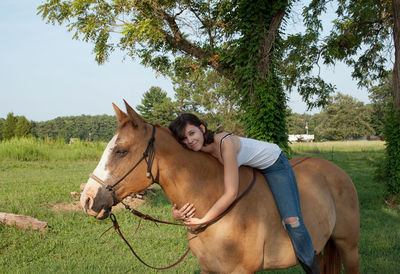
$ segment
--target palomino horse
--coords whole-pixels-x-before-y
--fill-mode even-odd
[[[252,189],[223,217],[195,236],[189,230],[187,236],[191,250],[199,262],[203,273],[251,273],[266,269],[279,269],[291,267],[298,263],[290,240],[284,228],[272,195],[262,173],[256,172],[256,180]],[[316,158],[300,158],[291,160],[297,180],[303,217],[313,242],[316,252],[320,253],[320,261],[324,273],[340,273],[341,263],[346,273],[359,273],[358,245],[359,237],[359,208],[356,190],[349,176],[341,169],[329,161]],[[153,133],[153,126],[147,123],[125,102],[127,114],[113,104],[119,125],[115,135],[108,144],[98,165],[89,179],[81,196],[81,203],[87,213],[99,219],[108,218],[113,204],[132,193],[146,189],[153,181],[146,176],[148,164],[141,160]],[[209,154],[191,151],[181,146],[174,138],[168,129],[157,125],[155,129],[154,154],[153,162],[149,171],[157,180],[171,203],[175,203],[180,207],[189,201],[196,206],[196,215],[200,217],[208,210],[223,192],[223,166]],[[253,169],[243,166],[240,169],[240,193],[246,190],[253,178]],[[135,169],[127,175],[135,164]],[[113,188],[105,188],[113,184]]]

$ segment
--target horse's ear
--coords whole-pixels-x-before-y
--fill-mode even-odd
[[[145,121],[141,116],[137,114],[133,108],[124,100],[124,101],[128,115],[131,119],[134,126],[139,126],[146,122]]]
[[[119,122],[120,123],[128,117],[128,115],[126,114],[117,107],[119,106],[117,106],[113,103],[112,103],[115,113]]]

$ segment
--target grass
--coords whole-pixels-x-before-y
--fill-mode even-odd
[[[133,257],[120,238],[111,231],[99,237],[111,224],[110,220],[98,221],[80,211],[54,211],[47,205],[58,203],[69,203],[73,201],[70,195],[70,191],[79,191],[80,184],[86,181],[90,172],[94,169],[105,146],[105,143],[80,143],[68,145],[60,142],[25,140],[0,142],[0,211],[31,216],[48,223],[49,227],[48,232],[27,231],[14,227],[0,225],[0,273],[153,273],[157,272],[144,266]],[[355,184],[359,195],[361,214],[361,238],[359,246],[361,273],[400,273],[400,209],[386,205],[384,199],[384,184],[372,181],[373,167],[383,155],[384,144],[380,142],[346,142],[348,143],[292,144],[293,156],[315,156],[331,160],[348,172]],[[115,213],[121,226],[122,231],[135,248],[138,254],[148,263],[157,266],[163,266],[171,264],[183,254],[187,247],[184,228],[161,225],[157,227],[151,223],[143,221],[138,233],[134,235],[138,220],[123,209]],[[156,190],[156,196],[147,196],[148,201],[137,209],[158,218],[170,220],[171,205],[160,190]],[[199,265],[193,255],[189,255],[183,262],[165,273],[200,273]],[[272,271],[267,273],[300,273],[301,268],[296,267],[288,270]],[[17,148],[17,146],[28,148],[26,150]]]
[[[16,138],[6,141],[0,142],[0,159],[24,161],[64,161],[89,160],[98,159],[105,147],[105,143],[99,142],[83,142],[78,139],[74,142],[70,144],[65,144],[64,140],[61,139],[54,141],[50,139],[38,140],[32,137],[30,138],[22,138],[18,139]]]

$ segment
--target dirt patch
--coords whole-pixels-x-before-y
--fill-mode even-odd
[[[47,204],[42,205],[54,211],[65,211],[63,212],[72,211],[78,211],[82,210],[82,207],[80,206],[80,202],[75,201],[77,202],[65,203]]]
[[[68,203],[64,203],[46,204],[42,205],[54,211],[61,211],[65,212],[74,211],[81,211],[83,210],[81,206],[79,201],[73,201],[75,202]],[[134,208],[146,202],[144,201],[146,200],[133,198],[129,199],[129,198],[124,200],[124,203],[128,205],[132,208]],[[113,211],[114,210],[124,209],[124,206],[122,204],[118,204],[118,205],[113,207]]]

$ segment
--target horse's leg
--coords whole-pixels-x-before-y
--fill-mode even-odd
[[[360,229],[359,213],[358,204],[356,198],[354,203],[351,203],[353,197],[347,197],[346,201],[342,203],[337,205],[337,216],[336,225],[333,231],[331,236],[339,252],[346,273],[348,274],[359,273],[359,268],[358,245],[360,234]],[[340,208],[348,201],[346,208]],[[347,191],[348,194],[350,191]]]
[[[347,238],[335,239],[334,238],[334,242],[339,252],[344,268],[346,274],[356,274],[360,273],[359,270],[358,244],[358,242],[357,238],[356,238],[351,239],[350,237],[345,237]]]

